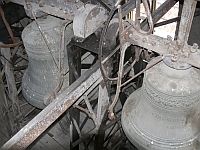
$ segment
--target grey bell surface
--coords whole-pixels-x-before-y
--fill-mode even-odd
[[[132,93],[125,103],[122,113],[122,123],[123,129],[126,135],[131,142],[140,150],[196,150],[196,145],[197,139],[199,135],[199,115],[198,109],[200,98],[200,75],[199,70],[192,67],[185,69],[181,70],[177,70],[169,67],[162,61],[157,65],[147,71],[145,74],[143,85],[140,89]],[[154,59],[150,64],[154,62]]]
[[[59,72],[57,67],[53,59],[53,56],[57,63],[59,59],[59,54],[61,50],[61,40],[62,36],[63,20],[50,16],[45,17],[47,18],[42,18],[38,19],[38,24],[43,32],[42,35],[35,21],[30,24],[23,30],[22,37],[25,48],[29,58],[28,68],[23,76],[22,87],[23,94],[25,98],[29,103],[38,108],[43,109],[45,106],[44,100],[50,95],[59,83]],[[67,55],[65,51],[61,51],[61,55],[63,62],[64,72],[66,72],[68,68],[68,64]],[[66,87],[68,83],[65,78],[64,86]],[[72,37],[73,32],[68,36],[68,37]],[[47,45],[45,42],[45,37],[47,41]]]

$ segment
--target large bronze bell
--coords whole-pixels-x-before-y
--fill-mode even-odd
[[[34,21],[31,23],[23,30],[22,37],[25,48],[29,58],[29,62],[28,67],[23,77],[22,84],[22,91],[25,98],[29,103],[38,108],[42,109],[46,106],[45,99],[47,99],[56,88],[58,86],[60,78],[60,74],[56,65],[55,60],[58,66],[59,55],[61,52],[61,58],[63,61],[63,72],[66,73],[68,69],[67,51],[61,51],[61,43],[63,31],[64,25],[63,27],[64,22],[60,19],[52,16],[48,16],[45,18],[41,18],[37,19],[37,22]],[[65,44],[69,43],[68,42],[73,36],[72,26],[67,26],[65,32]],[[63,87],[68,86],[68,77],[64,76],[64,82]],[[41,31],[38,29],[41,28]]]
[[[124,106],[122,113],[122,126],[125,133],[129,140],[140,150],[198,150],[197,141],[200,130],[199,112],[200,112],[199,106],[200,98],[200,73],[198,69],[191,67],[180,66],[179,69],[172,68],[166,63],[162,61],[147,71],[146,72],[144,77],[143,86],[139,89],[131,94],[127,100]],[[154,63],[155,59],[148,64]]]

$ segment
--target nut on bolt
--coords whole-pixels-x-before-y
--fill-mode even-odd
[[[190,51],[193,53],[197,52],[197,50],[199,47],[197,43],[194,43]]]
[[[173,53],[175,54],[171,56],[171,60],[174,62],[176,62],[178,59],[178,54],[177,53]]]
[[[168,35],[167,36],[167,40],[164,41],[164,44],[167,45],[171,43],[172,41],[172,37]]]
[[[171,42],[172,41],[172,37],[169,35],[167,35],[167,40]]]

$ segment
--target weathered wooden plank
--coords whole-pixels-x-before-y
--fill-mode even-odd
[[[10,138],[9,133],[11,132],[9,120],[8,113],[6,113],[8,108],[5,95],[3,82],[2,81],[2,77],[0,74],[0,146],[1,146]]]
[[[65,150],[65,148],[59,143],[47,134],[43,136],[31,149],[32,150]]]
[[[12,102],[12,110],[14,114],[14,118],[15,116],[17,121],[17,116],[18,118],[21,114],[20,110],[19,101],[18,97],[16,84],[15,81],[14,71],[13,67],[11,63],[11,55],[10,48],[1,48],[1,53],[4,57],[1,58],[1,61],[4,66],[6,79],[8,88],[9,95],[8,95],[10,99]]]
[[[66,148],[64,149],[67,150],[70,148],[70,136],[69,134],[65,134],[61,128],[59,124],[57,124],[46,134],[48,134],[56,141],[61,145]]]

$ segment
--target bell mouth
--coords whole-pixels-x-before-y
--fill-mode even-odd
[[[198,131],[193,134],[186,136],[180,136],[176,138],[173,139],[173,134],[171,138],[169,137],[164,138],[165,132],[159,136],[154,134],[151,134],[150,130],[147,130],[148,128],[141,127],[140,125],[145,123],[141,119],[139,124],[138,120],[139,121],[136,117],[140,111],[138,108],[144,104],[140,105],[144,100],[142,100],[141,93],[141,89],[139,89],[132,93],[125,103],[122,112],[121,121],[123,130],[130,142],[140,150],[184,150],[193,150],[193,145],[194,147],[195,143],[199,136],[199,135]],[[168,128],[163,128],[163,131],[165,131],[169,130]],[[146,125],[149,122],[145,122]],[[187,128],[183,129],[181,130],[183,131]],[[155,121],[155,125],[157,124]],[[172,130],[174,129],[169,129]]]
[[[165,56],[163,60],[164,64],[165,64],[169,67],[177,70],[184,70],[188,69],[192,67],[191,65],[180,60],[175,61],[174,62],[172,57],[174,56],[166,56],[166,58]]]

